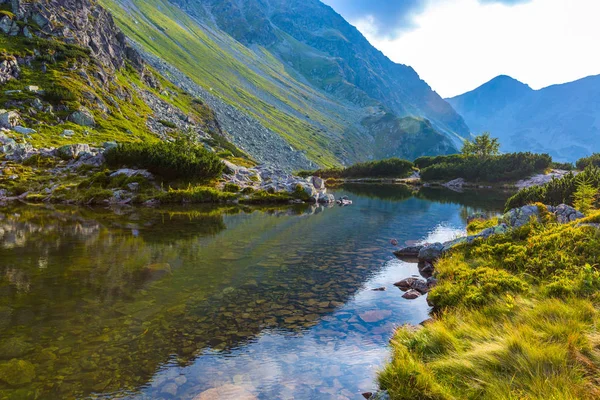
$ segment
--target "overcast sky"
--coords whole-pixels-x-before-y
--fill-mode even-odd
[[[554,84],[572,81],[586,76],[600,74],[600,0],[323,0],[353,24],[379,49],[394,61],[409,65],[443,97],[450,97],[473,89],[498,75],[509,75],[537,89]]]

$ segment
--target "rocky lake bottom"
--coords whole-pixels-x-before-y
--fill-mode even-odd
[[[397,239],[400,245],[448,240],[464,234],[466,217],[473,212],[500,212],[508,194],[488,191],[458,193],[445,189],[423,188],[417,192],[402,185],[355,185],[334,189],[335,198],[345,195],[354,201],[352,206],[220,207],[136,208],[97,209],[62,206],[8,206],[0,209],[0,398],[81,399],[358,399],[363,392],[376,390],[376,374],[390,356],[388,343],[395,327],[406,323],[417,324],[428,318],[429,309],[425,296],[407,301],[393,283],[419,273],[417,265],[395,259],[390,239]]]

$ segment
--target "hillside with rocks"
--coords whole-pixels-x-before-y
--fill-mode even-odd
[[[139,1],[102,0],[103,4],[114,14],[118,24],[149,61],[158,56],[167,70],[176,69],[205,91],[249,115],[265,127],[283,137],[292,149],[303,154],[318,166],[333,166],[378,158],[385,144],[392,143],[395,150],[391,155],[406,158],[456,151],[469,130],[460,116],[423,81],[412,68],[394,63],[370,45],[360,33],[330,8],[317,1],[293,2],[167,1],[163,0]],[[404,118],[417,118],[413,126],[420,127],[420,120],[428,120],[430,124],[421,131],[406,132],[400,123],[388,123],[390,116],[398,121]],[[229,132],[234,143],[244,149],[244,138],[237,132]],[[381,124],[386,124],[386,131],[381,133]],[[174,78],[179,85],[182,79]]]
[[[600,76],[592,76],[577,81],[536,90],[508,76],[500,76],[470,92],[447,100],[465,119],[474,133],[490,131],[494,137],[498,137],[503,146],[503,151],[530,151],[550,154],[555,160],[571,162],[599,151],[600,147],[596,139],[600,133]]]

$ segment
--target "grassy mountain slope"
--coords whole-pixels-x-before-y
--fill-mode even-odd
[[[592,76],[574,82],[548,87],[537,91],[509,77],[499,77],[472,91],[447,100],[464,117],[475,134],[485,130],[500,138],[505,151],[524,151],[547,152],[559,161],[572,161],[600,150],[596,140],[600,132],[600,76]]]
[[[253,116],[265,126],[281,135],[295,149],[303,151],[307,157],[322,166],[351,163],[377,157],[377,131],[364,120],[388,113],[399,114],[339,75],[339,59],[305,41],[300,40],[282,29],[273,29],[273,42],[262,37],[261,23],[238,26],[240,32],[225,32],[220,24],[215,24],[215,16],[206,10],[209,4],[191,3],[162,0],[101,0],[103,4],[112,12],[122,30],[146,51],[160,57],[183,72],[204,89]],[[408,158],[431,153],[431,148],[456,149],[450,138],[441,135],[407,136],[402,130],[392,132],[397,141],[421,141],[418,146],[398,146],[399,151],[410,148],[426,148],[425,153],[400,152],[393,155]],[[241,132],[228,132],[234,141]],[[249,40],[235,40],[242,36]],[[306,71],[315,71],[315,75],[310,75]],[[337,35],[333,29],[331,35]]]

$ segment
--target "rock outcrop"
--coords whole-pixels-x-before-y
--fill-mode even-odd
[[[90,50],[95,60],[111,72],[123,68],[127,60],[133,66],[141,71],[144,67],[140,55],[127,44],[125,36],[116,26],[111,14],[96,2],[88,0],[58,0],[16,1],[0,0],[0,4],[9,2],[18,20],[27,24],[20,24],[16,21],[12,21],[10,25],[4,19],[0,22],[0,26],[9,26],[10,34],[15,36],[19,34],[27,36],[34,35],[45,38],[59,38],[67,43],[79,45]],[[111,75],[99,73],[101,77],[108,79]],[[31,32],[31,26],[36,26],[35,32]]]

